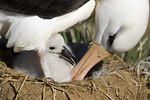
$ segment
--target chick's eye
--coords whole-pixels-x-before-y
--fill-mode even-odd
[[[54,50],[56,48],[54,47],[49,47],[50,50]]]

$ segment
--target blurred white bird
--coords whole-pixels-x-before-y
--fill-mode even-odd
[[[89,50],[77,65],[72,72],[72,77],[76,80],[82,80],[85,76],[88,71],[97,63],[106,57],[110,55],[108,52],[113,53],[118,53],[125,52],[129,50],[135,46],[142,37],[144,34],[148,23],[149,13],[149,0],[97,0],[96,15],[96,30],[95,39],[93,44]]]
[[[37,56],[37,52],[33,51],[31,52],[27,51],[20,54],[18,56],[15,60],[13,64],[13,69],[14,69],[23,73],[26,74],[30,75],[32,77],[37,78],[41,78],[45,77],[46,78],[50,78],[57,82],[61,82],[70,81],[71,79],[71,71],[75,65],[76,63],[75,58],[68,46],[65,43],[63,37],[59,34],[55,34],[49,39],[46,45],[46,50],[44,51],[40,51],[40,55]]]

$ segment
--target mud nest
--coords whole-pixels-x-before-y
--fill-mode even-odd
[[[117,57],[113,56],[104,60],[102,64],[103,68],[104,68],[110,73],[106,75],[105,74],[101,77],[97,79],[93,79],[89,78],[82,81],[74,81],[63,83],[50,82],[45,80],[46,79],[34,79],[13,70],[7,67],[4,62],[0,62],[0,100],[148,100],[149,91],[147,87],[148,82],[146,81],[148,77],[143,77],[143,74],[147,73],[146,72],[142,72],[145,70],[143,66],[146,66],[147,70],[149,64],[143,63],[144,62],[136,64],[138,65],[133,65],[125,63],[120,60]]]

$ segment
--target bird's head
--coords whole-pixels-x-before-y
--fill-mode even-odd
[[[46,49],[47,53],[52,54],[61,58],[62,58],[67,61],[74,66],[76,65],[76,60],[74,55],[71,50],[67,45],[67,43],[66,45],[64,39],[60,34],[56,34],[52,36],[48,41],[46,45]]]
[[[41,51],[39,52],[41,64],[42,65],[42,69],[46,78],[51,78],[55,80],[56,81],[61,82],[71,80],[71,76],[70,73],[72,69],[76,64],[75,56],[74,55],[69,48],[65,43],[63,37],[59,34],[55,34],[50,38],[49,39],[46,44],[46,50]]]
[[[46,46],[46,50],[51,53],[59,53],[63,50],[63,46],[65,46],[65,43],[63,38],[60,34],[56,34],[54,35],[47,41]]]

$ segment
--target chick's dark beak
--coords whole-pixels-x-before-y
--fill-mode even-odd
[[[76,63],[76,59],[73,53],[64,46],[63,45],[63,50],[62,50],[60,54],[59,52],[59,57],[63,58],[64,59],[74,66],[75,66],[77,62]]]

